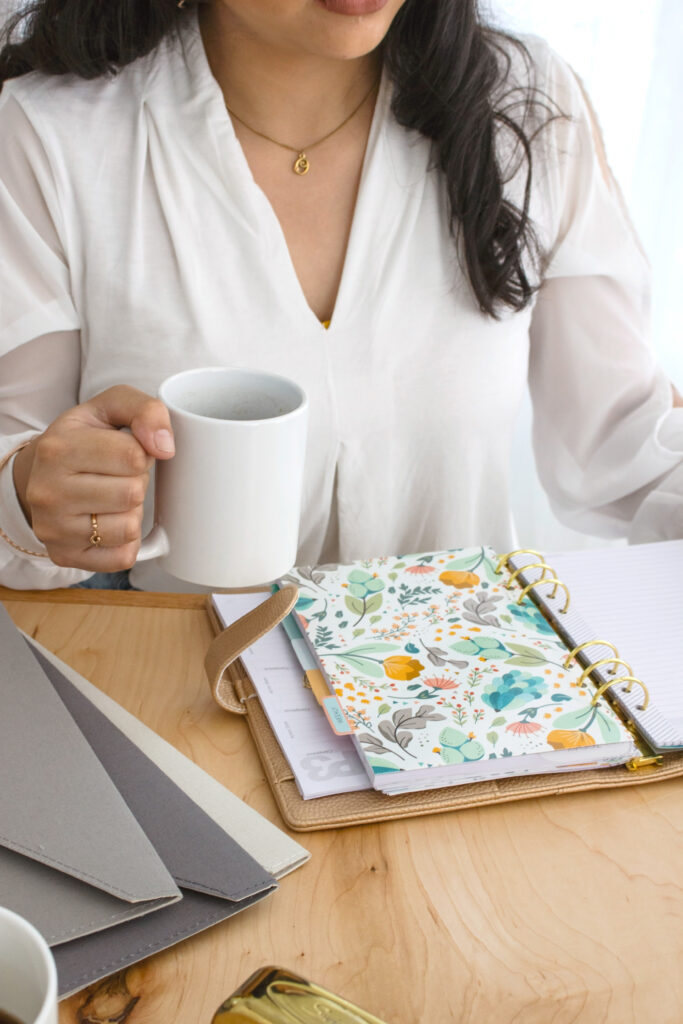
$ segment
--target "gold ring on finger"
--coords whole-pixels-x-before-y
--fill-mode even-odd
[[[99,547],[102,542],[102,538],[99,533],[97,517],[94,513],[90,515],[92,531],[89,538],[89,542],[92,546]]]

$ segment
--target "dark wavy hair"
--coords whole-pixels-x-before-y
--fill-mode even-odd
[[[383,45],[384,61],[395,85],[392,109],[401,126],[418,131],[432,141],[434,162],[444,175],[449,203],[450,227],[481,311],[497,318],[505,307],[519,312],[529,304],[541,275],[543,256],[529,214],[532,174],[532,145],[541,128],[559,114],[534,86],[532,60],[521,42],[484,24],[476,0],[406,0],[393,22]],[[0,82],[37,70],[50,74],[71,73],[87,79],[113,73],[152,50],[188,16],[188,7],[179,9],[175,0],[30,0],[6,25],[0,57]],[[513,175],[521,172],[525,187],[518,207],[505,195],[505,187]],[[527,86],[510,81],[512,54],[516,50],[527,67]],[[517,158],[502,166],[500,139]]]

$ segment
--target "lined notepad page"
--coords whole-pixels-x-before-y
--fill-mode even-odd
[[[619,654],[633,669],[633,675],[643,680],[649,691],[651,702],[645,711],[640,710],[642,692],[636,684],[629,695],[618,685],[613,688],[615,697],[634,720],[642,734],[658,749],[683,747],[683,540],[649,544],[553,554],[544,559],[568,587],[571,595],[570,608],[566,616],[558,615],[575,645],[594,638],[610,641],[618,648]],[[609,656],[609,652],[604,646],[587,649],[592,661]],[[564,595],[558,591],[557,600],[547,602],[553,611],[562,606]],[[597,673],[605,683],[611,679],[607,666]],[[524,555],[516,564],[537,560]],[[538,578],[538,570],[530,570],[529,577]],[[543,585],[539,591],[549,593],[552,588]],[[619,676],[627,671],[620,665]]]

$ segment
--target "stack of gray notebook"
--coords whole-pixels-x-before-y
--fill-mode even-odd
[[[277,886],[276,879],[306,861],[309,854],[123,709],[17,629],[0,604],[0,903],[29,919],[50,943],[57,963],[61,997],[233,915],[269,895]]]

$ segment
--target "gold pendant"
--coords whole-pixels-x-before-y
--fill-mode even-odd
[[[309,172],[310,163],[304,152],[300,152],[293,166],[293,171],[298,175],[304,175]]]

